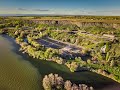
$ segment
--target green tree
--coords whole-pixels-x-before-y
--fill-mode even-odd
[[[116,66],[115,65],[115,61],[113,60],[111,60],[110,65],[112,67]]]

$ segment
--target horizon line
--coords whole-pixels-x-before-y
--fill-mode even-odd
[[[0,16],[120,16],[120,15],[93,15],[95,14],[87,15],[88,14],[84,15],[76,15],[72,14],[74,15],[70,14],[0,14]]]

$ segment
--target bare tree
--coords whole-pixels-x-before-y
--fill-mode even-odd
[[[68,80],[67,80],[64,85],[64,88],[67,90],[71,90],[72,86],[72,83]]]

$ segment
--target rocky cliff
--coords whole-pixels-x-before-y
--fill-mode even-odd
[[[62,25],[69,24],[73,24],[77,25],[77,26],[82,28],[83,27],[89,27],[96,26],[110,28],[116,28],[116,29],[120,28],[120,22],[106,22],[98,21],[100,22],[88,21],[85,22],[81,21],[67,20],[32,20],[33,22],[43,24],[55,24]]]

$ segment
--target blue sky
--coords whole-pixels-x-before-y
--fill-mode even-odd
[[[120,15],[120,0],[0,0],[0,14],[58,14],[75,15]]]

